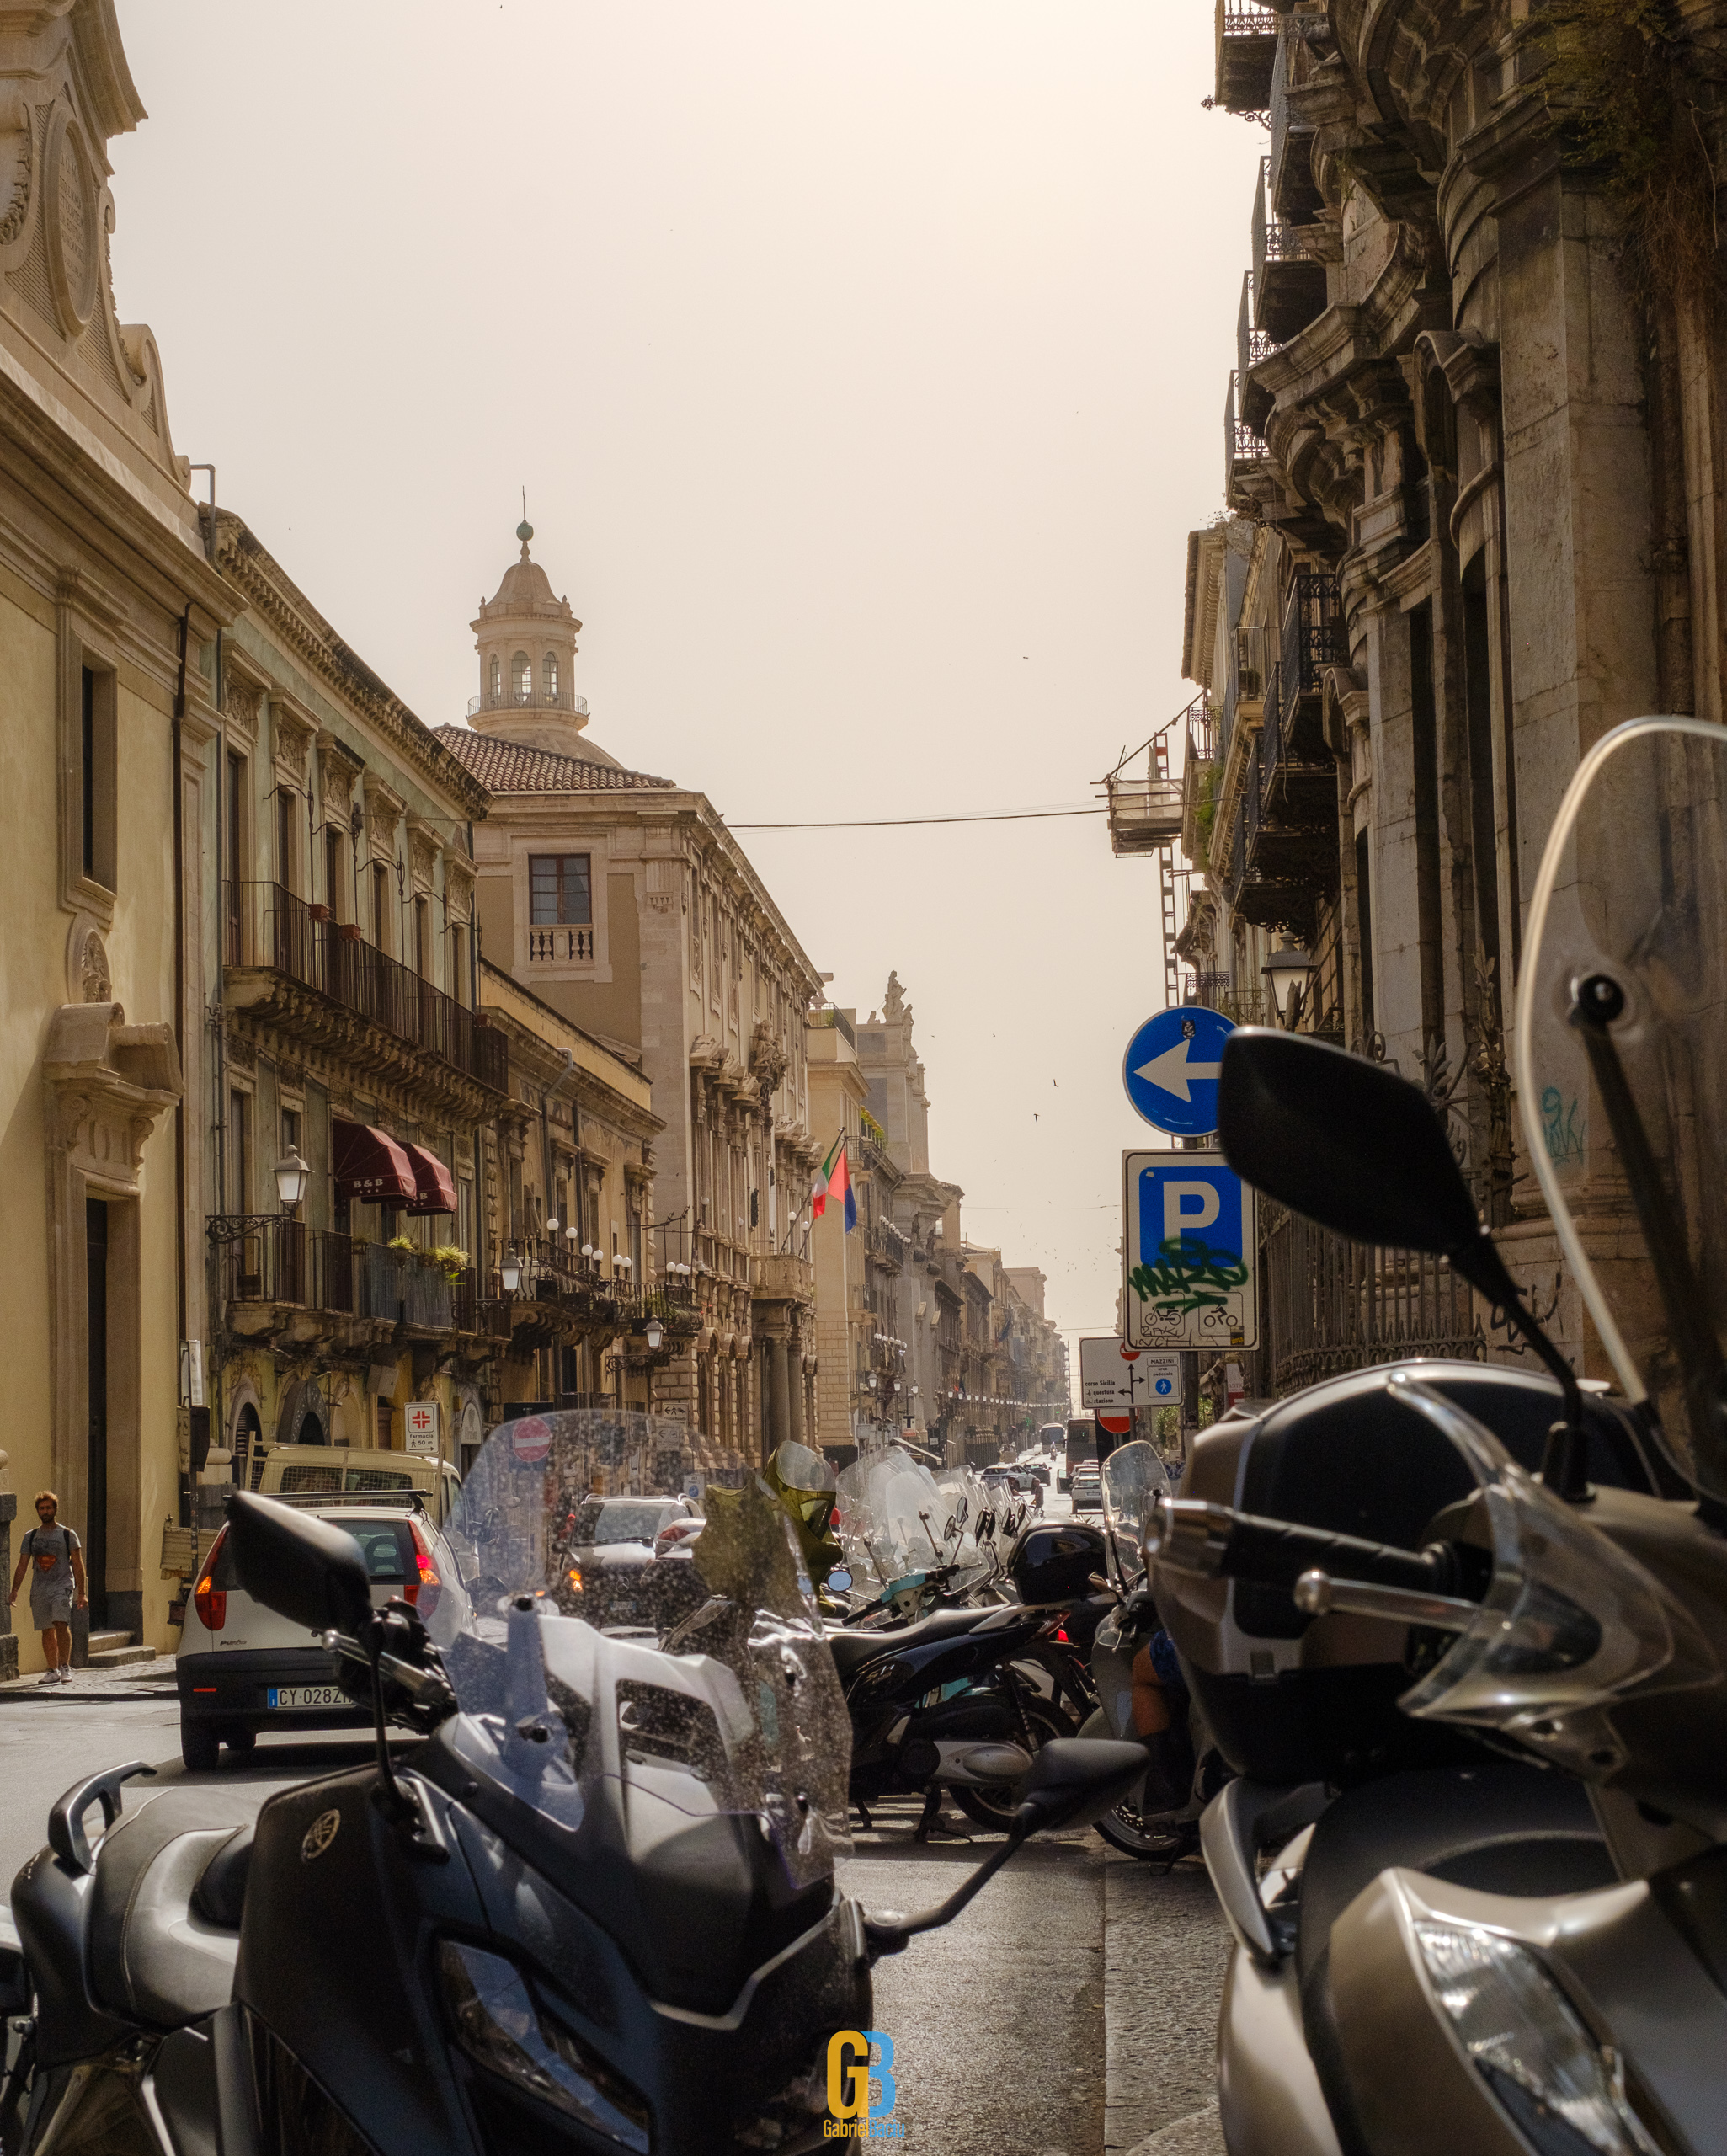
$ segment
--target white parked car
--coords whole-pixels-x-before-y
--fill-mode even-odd
[[[370,1726],[370,1710],[350,1700],[336,1684],[331,1656],[310,1633],[253,1599],[239,1585],[224,1527],[218,1534],[193,1585],[176,1659],[183,1758],[189,1769],[215,1768],[221,1744],[242,1758],[252,1752],[261,1729],[312,1730]],[[428,1623],[445,1597],[468,1600],[451,1545],[434,1524],[419,1492],[401,1495],[317,1493],[280,1500],[350,1534],[365,1557],[376,1608],[395,1598],[408,1600]]]
[[[1072,1509],[1075,1512],[1103,1510],[1101,1475],[1095,1465],[1083,1465],[1075,1468],[1071,1481]]]

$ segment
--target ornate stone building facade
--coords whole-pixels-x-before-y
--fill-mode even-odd
[[[1614,723],[1650,711],[1722,715],[1724,471],[1719,203],[1727,28],[1714,5],[1677,5],[1644,37],[1612,10],[1310,4],[1219,12],[1218,102],[1270,127],[1245,242],[1243,291],[1225,413],[1224,520],[1192,535],[1185,668],[1209,696],[1191,716],[1183,844],[1207,882],[1182,933],[1193,993],[1245,1015],[1279,1015],[1300,1025],[1394,1062],[1439,1104],[1506,1256],[1582,1369],[1607,1374],[1523,1160],[1505,1054],[1529,889],[1563,790],[1586,750]],[[1580,1079],[1549,1144],[1599,1264],[1622,1262],[1615,1167]],[[1492,1315],[1436,1283],[1412,1338],[1367,1342],[1369,1355],[1416,1344],[1496,1354],[1516,1352]],[[1292,1305],[1258,1382],[1277,1390],[1336,1365],[1327,1313]],[[1617,844],[1659,844],[1650,804],[1628,803],[1580,841],[1579,877],[1608,873]]]
[[[11,1236],[7,1476],[0,1478],[0,1561],[8,1565],[17,1497],[51,1485],[85,1545],[95,1641],[165,1640],[170,1588],[157,1577],[161,1520],[180,1518],[189,1490],[175,1342],[203,1331],[200,1112],[205,1097],[197,836],[216,776],[213,650],[233,606],[208,559],[184,462],[169,435],[162,366],[149,329],[117,319],[109,246],[116,221],[107,144],[145,118],[109,0],[76,0],[74,6],[0,5],[0,744],[6,843],[0,850],[0,1208]],[[38,1638],[0,1617],[0,1672],[40,1665]]]
[[[353,652],[237,516],[216,515],[213,552],[236,610],[218,653],[216,771],[201,830],[205,974],[211,985],[202,1184],[211,1195],[203,1241],[209,1262],[206,1386],[212,1438],[229,1454],[234,1480],[256,1486],[269,1446],[285,1442],[402,1448],[409,1407],[434,1410],[436,1449],[454,1464],[498,1412],[511,1326],[480,1203],[487,1131],[512,1093],[509,1043],[477,996],[470,834],[488,799],[459,761]],[[297,1156],[308,1170],[301,1199],[284,1204],[275,1165]]]
[[[625,767],[587,735],[588,708],[571,681],[579,622],[530,552],[530,527],[522,526],[520,554],[474,622],[482,681],[466,727],[441,727],[439,737],[493,797],[487,822],[476,835],[477,915],[485,956],[646,1076],[664,1130],[653,1145],[653,1214],[640,1210],[626,1225],[642,1251],[642,1276],[685,1282],[697,1306],[696,1332],[653,1377],[656,1411],[684,1416],[712,1444],[752,1460],[802,1425],[815,1355],[806,1198],[818,1151],[811,1130],[803,1022],[820,979],[752,867],[702,792]]]

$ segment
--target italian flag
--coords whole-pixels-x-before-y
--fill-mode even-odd
[[[856,1226],[856,1211],[855,1194],[850,1181],[845,1150],[845,1140],[843,1134],[836,1140],[822,1167],[818,1171],[813,1186],[812,1200],[813,1216],[818,1219],[824,1216],[827,1199],[830,1195],[844,1201],[845,1225],[848,1231]]]

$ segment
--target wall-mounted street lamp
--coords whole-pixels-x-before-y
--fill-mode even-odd
[[[1307,987],[1316,969],[1312,955],[1286,937],[1279,948],[1271,953],[1261,971],[1281,1023],[1287,1028],[1293,1025],[1299,1017]]]
[[[312,1171],[295,1146],[290,1146],[284,1155],[274,1164],[273,1171],[281,1205],[291,1215],[305,1198]]]
[[[513,1244],[507,1251],[501,1268],[501,1281],[506,1295],[514,1295],[521,1284],[522,1271],[520,1261]]]
[[[646,1329],[646,1339],[650,1352],[658,1352],[662,1344],[664,1336],[661,1326],[657,1319],[650,1319]]]

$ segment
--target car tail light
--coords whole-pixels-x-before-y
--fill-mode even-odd
[[[192,1594],[192,1604],[200,1623],[212,1634],[221,1632],[226,1624],[227,1592],[214,1586],[214,1569],[228,1530],[225,1524],[219,1531],[196,1577]]]
[[[404,1596],[423,1620],[429,1620],[435,1610],[441,1590],[441,1581],[436,1569],[434,1555],[418,1522],[411,1519],[408,1523],[415,1546],[417,1577],[407,1582]]]

